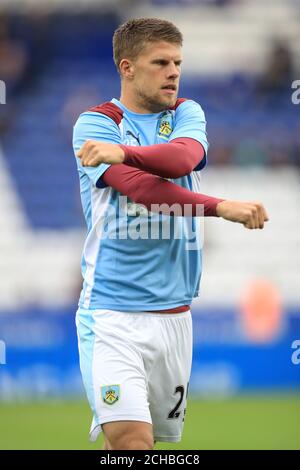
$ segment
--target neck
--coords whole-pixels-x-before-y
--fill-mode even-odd
[[[119,101],[130,111],[141,114],[152,114],[153,112],[148,108],[144,105],[136,100],[136,93],[132,90],[126,88],[128,87],[122,86],[121,89],[121,95]]]

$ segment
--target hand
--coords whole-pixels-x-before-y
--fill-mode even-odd
[[[216,212],[218,216],[230,221],[239,223],[243,224],[246,228],[251,229],[264,229],[264,223],[270,220],[264,207],[261,203],[257,202],[243,202],[226,200],[221,202],[217,205]]]
[[[125,157],[125,153],[119,145],[90,140],[87,140],[81,148],[76,154],[77,157],[81,159],[82,166],[97,166],[102,163],[113,164],[123,163]]]

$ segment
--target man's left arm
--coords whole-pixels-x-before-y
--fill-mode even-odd
[[[172,133],[170,142],[166,144],[158,144],[140,147],[123,145],[103,145],[91,142],[77,154],[82,160],[82,166],[95,166],[101,163],[123,163],[162,177],[175,179],[189,174],[194,170],[201,170],[205,164],[208,145],[206,134],[206,123],[204,114],[201,107],[193,101],[187,100],[180,104],[176,112],[175,127]]]

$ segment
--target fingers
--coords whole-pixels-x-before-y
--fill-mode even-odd
[[[246,203],[245,217],[244,226],[247,228],[252,230],[253,229],[258,228],[258,223],[259,225],[257,211],[256,206],[251,203]]]
[[[86,157],[89,153],[91,151],[92,145],[92,141],[86,141],[80,149],[80,150],[76,152],[76,156],[81,159],[81,162],[84,167],[84,162]]]
[[[259,210],[257,206],[255,205],[252,210],[252,216],[254,224],[254,229],[256,229],[260,228],[260,223]]]
[[[269,217],[266,210],[262,204],[262,209],[263,213],[264,221],[267,221],[265,222],[269,221]]]
[[[258,228],[263,229],[264,227],[264,223],[268,221],[269,219],[266,211],[264,207],[261,203],[257,202],[259,203],[255,203],[256,211],[257,209],[258,221]]]
[[[247,221],[244,224],[244,226],[248,229],[252,230],[256,228],[257,228],[256,225],[255,217],[251,209],[250,208],[249,213],[247,217]]]
[[[102,161],[101,156],[97,150],[95,149],[91,149],[82,159],[82,165],[85,166],[98,166]]]
[[[259,203],[255,203],[252,209],[253,218],[254,222],[254,229],[263,229],[264,227],[264,219],[262,209],[262,205]]]
[[[76,156],[81,159],[81,162],[82,166],[96,166],[100,163],[101,163],[100,159],[99,150],[99,143],[91,140],[87,140],[89,141],[86,141],[78,152],[76,152]]]
[[[259,205],[257,207],[258,218],[259,228],[262,229],[264,228],[264,223],[265,219],[264,215],[263,206]]]
[[[266,211],[264,207],[261,203],[257,202],[255,203],[250,203],[248,204],[249,208],[248,207],[249,211],[247,213],[247,219],[245,223],[244,224],[245,227],[252,230],[255,229],[263,229],[264,227],[264,223],[268,221],[270,219],[269,218]]]
[[[77,157],[82,159],[83,155],[91,148],[92,141],[88,140],[82,145],[82,146],[79,151],[76,152],[76,155]]]

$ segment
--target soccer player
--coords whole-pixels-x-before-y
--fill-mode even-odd
[[[94,415],[90,436],[93,441],[102,430],[105,434],[105,449],[152,449],[155,441],[178,442],[181,437],[186,407],[192,357],[192,325],[190,307],[193,298],[198,296],[201,272],[201,241],[199,223],[204,219],[198,215],[219,217],[242,224],[249,229],[262,229],[268,217],[262,204],[223,200],[201,194],[199,175],[206,163],[208,145],[205,116],[199,104],[189,99],[177,98],[182,60],[182,35],[174,24],[160,19],[145,18],[131,20],[116,29],[113,40],[114,60],[121,78],[121,96],[81,114],[75,126],[73,143],[79,172],[82,203],[88,229],[82,259],[83,287],[76,316],[79,343],[80,365],[87,396]],[[169,223],[167,237],[164,230]]]

